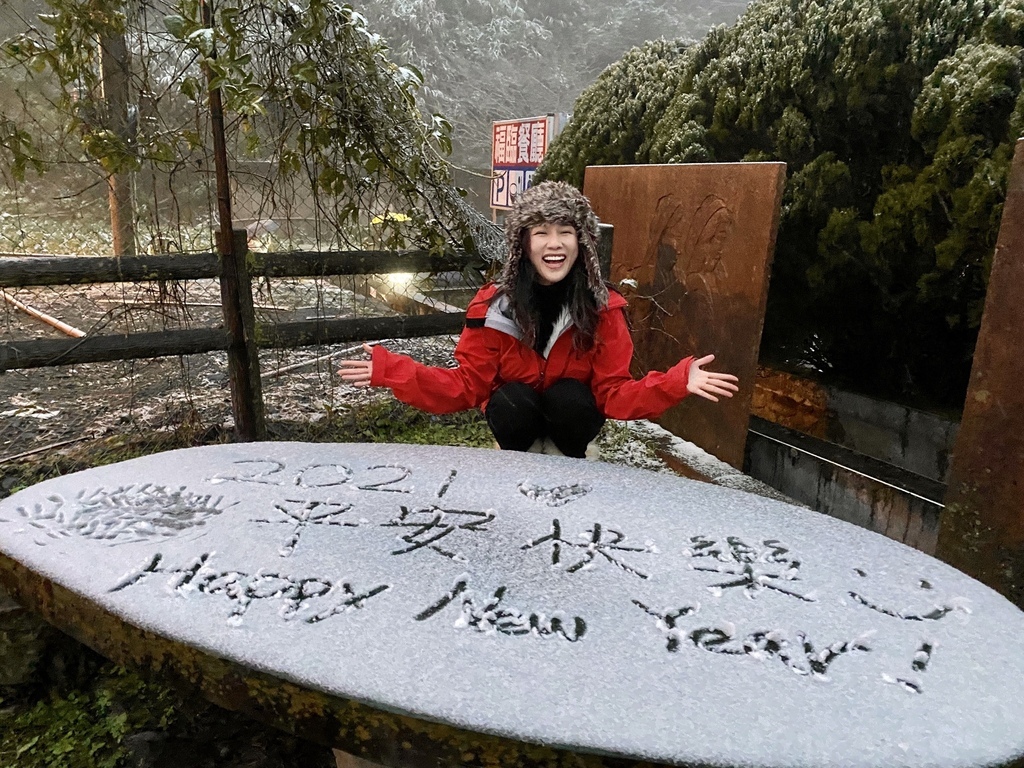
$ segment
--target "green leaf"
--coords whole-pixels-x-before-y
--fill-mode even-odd
[[[183,95],[194,102],[198,102],[202,97],[202,87],[198,79],[189,75],[181,81],[180,89]]]
[[[398,67],[396,73],[398,81],[402,86],[414,89],[419,88],[424,82],[422,74],[418,70],[413,67],[408,66]]]
[[[34,736],[19,746],[16,752],[16,756],[20,757],[32,750],[39,743],[40,737],[38,736]]]
[[[227,37],[232,38],[238,35],[238,29],[236,25],[236,21],[239,15],[239,9],[230,6],[222,8],[219,13],[220,21],[224,32]]]
[[[163,23],[166,30],[174,37],[179,40],[185,40],[188,25],[185,19],[179,15],[168,15],[163,17]]]
[[[312,96],[303,89],[299,87],[292,89],[291,94],[293,100],[296,105],[301,111],[306,112],[310,111],[313,107],[315,102]]]
[[[318,74],[316,66],[312,61],[307,60],[305,61],[297,62],[289,67],[289,72],[293,77],[301,82],[310,84],[314,84],[318,82]]]

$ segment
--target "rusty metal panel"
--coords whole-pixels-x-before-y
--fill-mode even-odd
[[[668,411],[659,421],[666,428],[737,468],[741,468],[785,173],[784,163],[722,163],[714,164],[595,166],[586,169],[584,189],[601,221],[615,225],[611,279],[630,301],[630,317],[636,349],[635,373],[666,369],[688,355],[716,354],[713,369],[734,373],[742,380],[739,395],[717,404],[693,396]],[[634,287],[622,280],[636,281]]]
[[[945,510],[939,540],[939,556],[1009,597],[1019,606],[1024,607],[1024,386],[1024,359],[1019,341],[1024,330],[1024,299],[1020,296],[1024,279],[1024,139],[1016,145],[977,345],[960,429],[954,447]]]

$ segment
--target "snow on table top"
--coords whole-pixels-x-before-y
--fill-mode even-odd
[[[0,551],[136,626],[307,687],[390,711],[522,741],[677,764],[785,766],[957,766],[997,764],[1024,753],[1024,613],[988,588],[923,553],[857,527],[763,497],[644,471],[559,457],[472,449],[396,445],[264,443],[195,448],[149,456],[44,482],[0,502]]]

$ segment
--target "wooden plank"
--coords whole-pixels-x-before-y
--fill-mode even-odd
[[[195,354],[228,350],[229,334],[222,327],[87,337],[81,339],[55,339],[0,342],[0,371],[41,367]],[[257,324],[255,337],[260,348],[285,348],[355,342],[385,338],[409,338],[460,333],[464,323],[464,313],[455,314],[307,321],[278,324]]]
[[[116,258],[112,257],[72,256],[29,256],[0,258],[0,287],[46,286],[117,282],[134,282],[158,280],[189,280],[211,278],[219,276],[219,257],[212,253],[170,254]]]
[[[217,278],[220,274],[219,255],[212,253],[186,254],[182,253],[118,258],[69,256],[5,256],[0,259],[0,287],[14,287],[167,280],[191,280]],[[398,272],[429,272],[460,271],[468,266],[480,266],[477,257],[461,252],[439,255],[424,251],[351,251],[317,252],[295,251],[291,252],[250,253],[249,270],[251,275],[265,277],[292,277],[367,274],[386,274]]]
[[[612,264],[612,257],[614,245],[614,226],[603,222],[599,224],[599,238],[597,242],[597,251],[600,270],[602,278],[606,281],[610,280]]]
[[[221,328],[209,328],[86,337],[79,339],[55,339],[0,342],[0,371],[75,364],[184,355],[226,350],[228,346],[227,332]]]
[[[465,313],[426,315],[297,322],[273,325],[260,325],[257,332],[260,348],[286,348],[352,342],[385,338],[409,338],[460,333],[464,324]]]
[[[31,306],[20,301],[6,292],[0,289],[0,298],[11,306],[69,336],[76,338],[80,338],[86,335],[85,332]]]
[[[292,252],[250,253],[250,269],[252,276],[287,277],[367,274],[387,274],[403,272],[431,272],[460,271],[468,266],[480,265],[478,258],[463,252],[444,254],[433,254],[427,251],[345,251],[323,252],[290,251]]]

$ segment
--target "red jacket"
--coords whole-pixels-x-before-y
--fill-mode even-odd
[[[398,400],[431,413],[449,413],[485,405],[495,390],[507,382],[523,382],[540,392],[562,378],[574,378],[590,385],[600,411],[607,417],[624,420],[655,418],[685,397],[691,357],[687,357],[665,372],[651,372],[638,381],[629,372],[634,349],[623,311],[627,301],[618,293],[611,290],[607,307],[600,311],[593,347],[581,352],[574,349],[571,328],[564,329],[551,344],[546,358],[517,338],[518,326],[491,306],[499,292],[492,283],[479,290],[467,309],[467,320],[454,354],[459,366],[451,369],[426,366],[406,356],[393,353],[382,346],[373,347],[371,385],[391,388]]]

